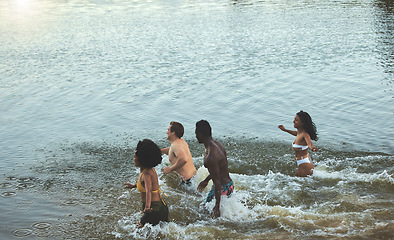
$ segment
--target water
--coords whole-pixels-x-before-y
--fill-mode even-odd
[[[131,239],[136,238],[205,239],[393,239],[394,145],[393,108],[393,2],[380,0],[336,1],[183,1],[63,0],[5,0],[0,2],[0,83],[1,111],[0,239],[51,239]],[[156,169],[170,209],[170,223],[159,226],[137,229],[135,223],[140,217],[140,198],[137,192],[123,189],[123,182],[137,180],[138,172],[131,159],[136,143],[143,138],[151,138],[161,147],[166,147],[165,132],[171,120],[181,121],[186,128],[185,139],[190,145],[198,173],[190,189],[182,188],[174,175],[163,176],[161,168],[169,164],[166,157]],[[228,153],[230,170],[236,189],[232,197],[222,201],[222,218],[212,219],[202,209],[206,194],[194,190],[207,173],[202,163],[203,148],[194,137],[194,123],[201,119],[206,119],[212,124],[214,137],[224,145]],[[321,151],[312,154],[316,167],[314,176],[309,178],[294,177],[295,165],[290,147],[293,137],[276,128],[280,123],[291,129],[293,116],[301,109],[310,113],[317,126],[320,139],[315,144]]]

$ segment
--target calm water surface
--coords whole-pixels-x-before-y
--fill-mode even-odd
[[[0,202],[0,239],[142,239],[146,238],[181,239],[393,239],[394,225],[394,167],[394,94],[393,90],[394,42],[393,38],[394,20],[392,1],[379,0],[275,1],[208,1],[45,0],[0,0],[0,133]],[[171,120],[181,121],[185,127],[185,138],[190,146],[198,172],[190,188],[181,187],[175,175],[163,175],[161,169],[169,164],[167,156],[157,168],[162,189],[169,196],[165,199],[170,207],[170,223],[137,229],[135,223],[140,217],[140,198],[137,192],[123,189],[123,182],[137,180],[138,172],[131,159],[136,143],[143,138],[151,138],[161,147],[168,146],[165,133]],[[203,166],[203,148],[194,138],[194,123],[201,119],[206,119],[212,124],[214,137],[223,143],[228,153],[230,173],[237,187],[233,196],[222,200],[222,218],[213,220],[202,209],[207,192],[201,194],[194,190],[208,172]],[[294,177],[295,165],[290,145],[294,139],[277,128],[280,123],[291,129],[294,116],[300,109],[309,112],[317,126],[320,139],[315,144],[321,151],[311,154],[316,167],[314,177],[300,178]]]

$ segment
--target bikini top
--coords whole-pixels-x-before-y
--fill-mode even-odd
[[[141,182],[141,178],[143,174],[146,170],[147,170],[149,169],[145,169],[141,174],[140,172],[139,178],[137,184],[137,190],[141,192],[146,192],[146,188],[145,190],[144,186],[142,186]],[[160,187],[159,189],[152,191],[153,192],[158,192],[160,191]],[[155,172],[154,168],[151,169]]]
[[[300,147],[302,149],[300,150],[304,150],[308,149],[308,146],[295,144],[294,144],[294,142],[292,146],[294,150],[299,150]]]

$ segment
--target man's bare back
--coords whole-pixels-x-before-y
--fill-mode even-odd
[[[180,159],[182,159],[186,160],[183,166],[175,170],[181,177],[184,181],[191,179],[196,173],[196,169],[193,162],[192,156],[189,149],[188,144],[182,139],[177,139],[172,143],[168,153],[169,159],[171,166],[177,165],[177,161],[183,161]]]
[[[191,153],[188,144],[181,138],[183,135],[183,128],[182,124],[175,122],[171,122],[166,134],[167,134],[167,139],[170,141],[171,145],[169,148],[161,149],[161,152],[168,155],[171,166],[163,169],[164,174],[167,174],[173,171],[177,172],[182,180],[185,181],[189,180],[195,175],[197,171],[194,165]]]
[[[224,148],[218,141],[211,139],[213,140],[209,143],[209,147],[206,150],[204,158],[204,166],[209,169],[210,168],[215,168],[220,174],[220,185],[224,185],[231,181],[231,179],[229,175],[228,166],[228,162],[225,149]]]

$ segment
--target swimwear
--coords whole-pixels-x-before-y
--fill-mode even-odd
[[[296,157],[297,165],[298,166],[304,163],[312,163],[309,157],[309,154],[307,154],[307,155],[299,157]]]
[[[165,204],[164,201],[154,201],[152,202],[151,203],[151,207],[154,211],[146,212],[145,212],[140,220],[140,222],[143,226],[147,223],[149,223],[153,225],[157,225],[160,221],[167,222],[168,222],[168,208]],[[143,201],[142,210],[146,209],[145,208],[145,204]]]
[[[221,186],[221,195],[225,195],[230,196],[234,190],[234,185],[232,179],[230,182]],[[210,202],[215,196],[215,185],[213,184],[212,188],[208,195],[206,202]]]
[[[146,170],[147,170],[149,169],[145,169],[141,174],[140,172],[139,178],[137,184],[137,190],[141,192],[146,192],[146,188],[145,190],[144,186],[142,186],[141,182],[141,178],[143,174]],[[155,190],[151,192],[157,192],[161,190],[159,189]],[[155,172],[154,168],[151,169]]]
[[[304,150],[308,149],[308,146],[295,144],[294,144],[294,142],[292,146],[294,150],[299,150],[300,147],[302,149],[300,150]]]
[[[141,192],[142,194],[142,192],[146,192],[146,190],[142,184],[141,182],[141,178],[143,174],[147,169],[145,169],[141,174],[140,172],[139,178],[137,184],[137,190]],[[163,204],[166,205],[164,201],[161,196],[161,192],[162,193],[166,196],[161,190],[159,187],[157,190],[150,191],[153,193],[156,192],[160,192],[159,195],[161,199]],[[151,169],[156,173],[154,168]]]

